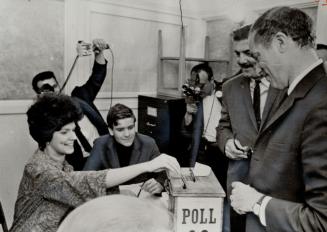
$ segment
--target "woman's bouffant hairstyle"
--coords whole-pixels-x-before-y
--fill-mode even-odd
[[[27,114],[27,121],[29,126],[29,130],[30,134],[33,138],[38,144],[40,150],[44,150],[47,142],[51,141],[54,132],[59,130],[68,123],[75,122],[79,121],[83,116],[82,111],[77,103],[70,97],[66,95],[55,93],[44,93],[38,97],[33,105],[28,109]]]

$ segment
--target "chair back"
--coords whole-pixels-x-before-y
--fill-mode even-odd
[[[0,223],[2,226],[3,232],[7,232],[9,231],[7,227],[5,216],[5,214],[4,214],[1,202],[0,203]]]

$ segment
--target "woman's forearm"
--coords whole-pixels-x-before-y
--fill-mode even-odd
[[[146,163],[142,163],[125,167],[121,168],[111,169],[108,170],[106,177],[106,184],[107,188],[110,188],[121,184],[143,173],[148,172],[149,172],[148,162],[144,162]]]

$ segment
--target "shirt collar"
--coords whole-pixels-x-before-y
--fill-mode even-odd
[[[267,88],[269,88],[270,82],[265,78],[267,77],[264,77],[260,79],[261,81],[261,83],[259,83]],[[255,79],[251,78],[250,77],[250,82],[251,88],[254,88],[255,84]]]
[[[323,60],[321,59],[319,59],[316,61],[305,69],[305,70],[296,77],[289,86],[287,93],[289,95],[290,95],[298,84],[309,72],[322,63],[323,63]]]

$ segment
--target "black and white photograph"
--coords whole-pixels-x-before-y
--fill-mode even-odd
[[[327,232],[327,0],[70,0],[0,0],[0,232]]]

